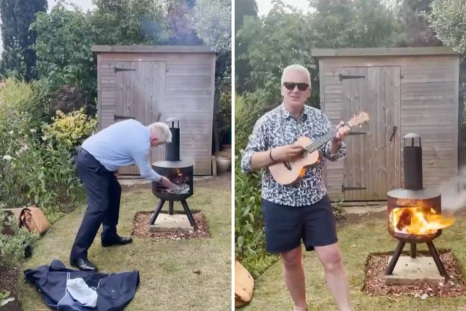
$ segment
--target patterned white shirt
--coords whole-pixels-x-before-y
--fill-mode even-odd
[[[242,158],[241,166],[243,173],[251,172],[251,159],[254,153],[259,152],[266,151],[272,148],[287,145],[294,144],[299,137],[304,136],[308,137],[313,140],[322,136],[334,128],[325,114],[320,110],[306,105],[302,115],[297,119],[290,114],[282,103],[280,106],[265,114],[256,122],[252,133],[249,137],[249,142],[243,153]],[[267,169],[262,175],[262,198],[277,204],[292,206],[305,206],[313,204],[322,199],[326,194],[326,190],[323,175],[323,168],[326,160],[322,159],[319,163],[307,169],[306,173],[302,179],[298,184],[290,186],[284,186],[276,182]],[[331,142],[329,142],[319,149],[320,156],[331,161],[336,161],[346,155],[346,145],[342,142],[337,153],[331,155]]]

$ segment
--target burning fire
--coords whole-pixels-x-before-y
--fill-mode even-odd
[[[171,182],[180,187],[175,191],[171,190],[161,186],[158,187],[158,191],[162,192],[173,193],[173,192],[181,194],[188,193],[190,190],[189,181],[189,177],[185,175],[177,168],[174,168],[168,175],[167,173],[165,177],[169,179]]]
[[[393,209],[390,216],[395,232],[407,234],[424,235],[434,234],[439,230],[451,226],[454,222],[454,217],[445,215],[439,214],[432,208],[428,208],[420,206],[416,207],[402,207]]]

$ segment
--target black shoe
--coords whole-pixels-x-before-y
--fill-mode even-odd
[[[121,237],[117,236],[117,237],[105,240],[102,240],[102,247],[108,247],[122,245],[130,244],[133,241],[131,237]]]
[[[90,262],[87,258],[75,258],[77,259],[71,258],[70,261],[70,265],[73,267],[75,267],[82,271],[96,272],[97,271],[97,267]]]

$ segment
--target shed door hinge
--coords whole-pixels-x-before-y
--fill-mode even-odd
[[[341,81],[345,79],[360,79],[365,78],[365,76],[357,75],[347,75],[339,74],[339,80]]]
[[[136,69],[130,68],[122,68],[114,67],[114,71],[116,72],[125,71],[136,71]]]
[[[135,119],[134,117],[126,116],[122,116],[114,115],[114,121],[124,120],[131,119]]]
[[[354,190],[364,190],[368,188],[365,187],[347,187],[344,185],[342,185],[342,192]]]

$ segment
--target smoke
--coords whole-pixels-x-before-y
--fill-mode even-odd
[[[444,212],[449,214],[453,214],[462,209],[466,208],[466,167],[461,168],[456,176],[444,182],[439,186],[439,190],[441,195],[442,213]]]

